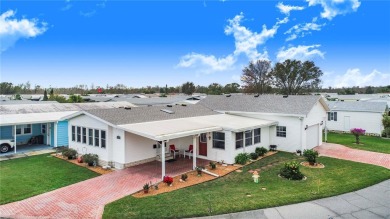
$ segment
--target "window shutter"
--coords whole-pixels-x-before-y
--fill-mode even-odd
[[[337,112],[334,112],[334,121],[337,121]]]
[[[328,121],[331,121],[330,114],[330,112],[328,112]]]

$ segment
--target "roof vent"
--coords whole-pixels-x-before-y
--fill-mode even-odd
[[[227,94],[226,97],[231,97],[231,94]]]
[[[170,114],[174,114],[174,111],[166,109],[161,109],[160,111]]]
[[[150,105],[146,105],[149,107],[153,106],[149,104]]]
[[[188,105],[184,104],[182,104],[180,105],[186,107]]]
[[[172,107],[172,105],[170,104],[168,104],[167,107]]]
[[[125,110],[131,110],[131,107],[124,107]]]
[[[283,95],[283,98],[287,98],[289,96],[287,95]]]
[[[259,94],[255,94],[257,95],[254,95],[254,97],[259,97]]]

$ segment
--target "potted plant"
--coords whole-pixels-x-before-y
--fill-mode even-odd
[[[143,187],[144,193],[148,193],[150,188],[150,187],[149,183],[146,183],[146,185],[145,183]]]
[[[70,160],[75,158],[77,154],[77,151],[75,149],[69,148],[67,149],[65,149],[62,153],[62,155],[66,157]]]
[[[86,163],[88,163],[88,166],[95,166],[93,165],[98,163],[98,156],[97,154],[93,154],[89,153],[90,154],[85,154],[82,156],[82,160]]]
[[[173,182],[173,178],[169,176],[164,176],[163,181],[165,183],[169,186],[171,186]]]
[[[199,177],[200,176],[202,175],[202,170],[205,169],[201,166],[198,166],[195,168]]]
[[[184,173],[184,174],[181,175],[181,179],[182,181],[186,181],[188,179],[188,175]]]
[[[304,150],[303,155],[309,163],[310,165],[314,165],[316,162],[316,160],[319,154],[318,153],[318,152],[311,149],[309,150]]]
[[[211,161],[210,164],[211,169],[214,169],[212,170],[216,169],[216,163]]]

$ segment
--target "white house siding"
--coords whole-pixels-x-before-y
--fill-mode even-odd
[[[305,133],[302,135],[306,135],[306,137],[303,136],[303,145],[302,149],[311,149],[314,147],[322,144],[322,130],[325,125],[327,118],[327,113],[326,111],[320,102],[317,102],[316,105],[315,105],[304,119],[303,122],[303,131],[307,124],[308,128]]]
[[[91,153],[99,155],[99,165],[106,165],[110,159],[108,156],[108,150],[112,150],[112,145],[109,140],[108,136],[113,135],[109,131],[109,126],[104,123],[85,115],[80,115],[80,116],[70,119],[68,124],[69,124],[68,128],[69,138],[69,147],[77,150],[79,154]],[[99,143],[99,147],[95,146],[88,145],[89,140],[87,135],[87,144],[83,144],[82,141],[78,143],[76,137],[76,141],[72,141],[72,126],[78,126],[87,128],[87,132],[88,134],[88,128],[97,129],[106,131],[106,148],[101,148]]]
[[[381,123],[382,117],[382,113],[364,112],[339,111],[331,111],[333,112],[337,112],[337,121],[327,121],[327,128],[330,130],[339,131],[350,132],[350,129],[355,128],[361,128],[365,129],[367,134],[371,134],[380,135],[383,129],[382,122]],[[349,117],[349,127],[345,123],[347,119],[346,117]]]

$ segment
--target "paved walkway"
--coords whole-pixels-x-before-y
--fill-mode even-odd
[[[375,152],[360,150],[347,147],[339,144],[327,143],[323,143],[322,145],[314,148],[315,150],[319,152],[320,156],[324,156],[353,161],[364,163],[371,164],[384,167],[390,169],[390,154],[387,154]]]
[[[144,184],[151,181],[153,183],[160,181],[161,173],[161,162],[154,161],[149,163],[139,165],[100,176],[33,197],[24,200],[3,205],[0,206],[0,217],[19,218],[62,218],[60,219],[71,218],[73,219],[78,218],[82,219],[91,218],[101,218],[105,205],[116,200],[140,190]],[[166,163],[166,173],[172,176],[191,170],[192,165],[192,159],[181,159],[171,163]],[[206,160],[198,159],[198,164],[201,165],[208,163]]]
[[[272,208],[250,211],[229,214],[206,217],[202,217],[202,219],[311,219],[315,218],[320,219],[348,219],[352,218],[357,219],[377,219],[390,218],[390,179],[376,185],[357,191],[337,196],[296,204]]]

